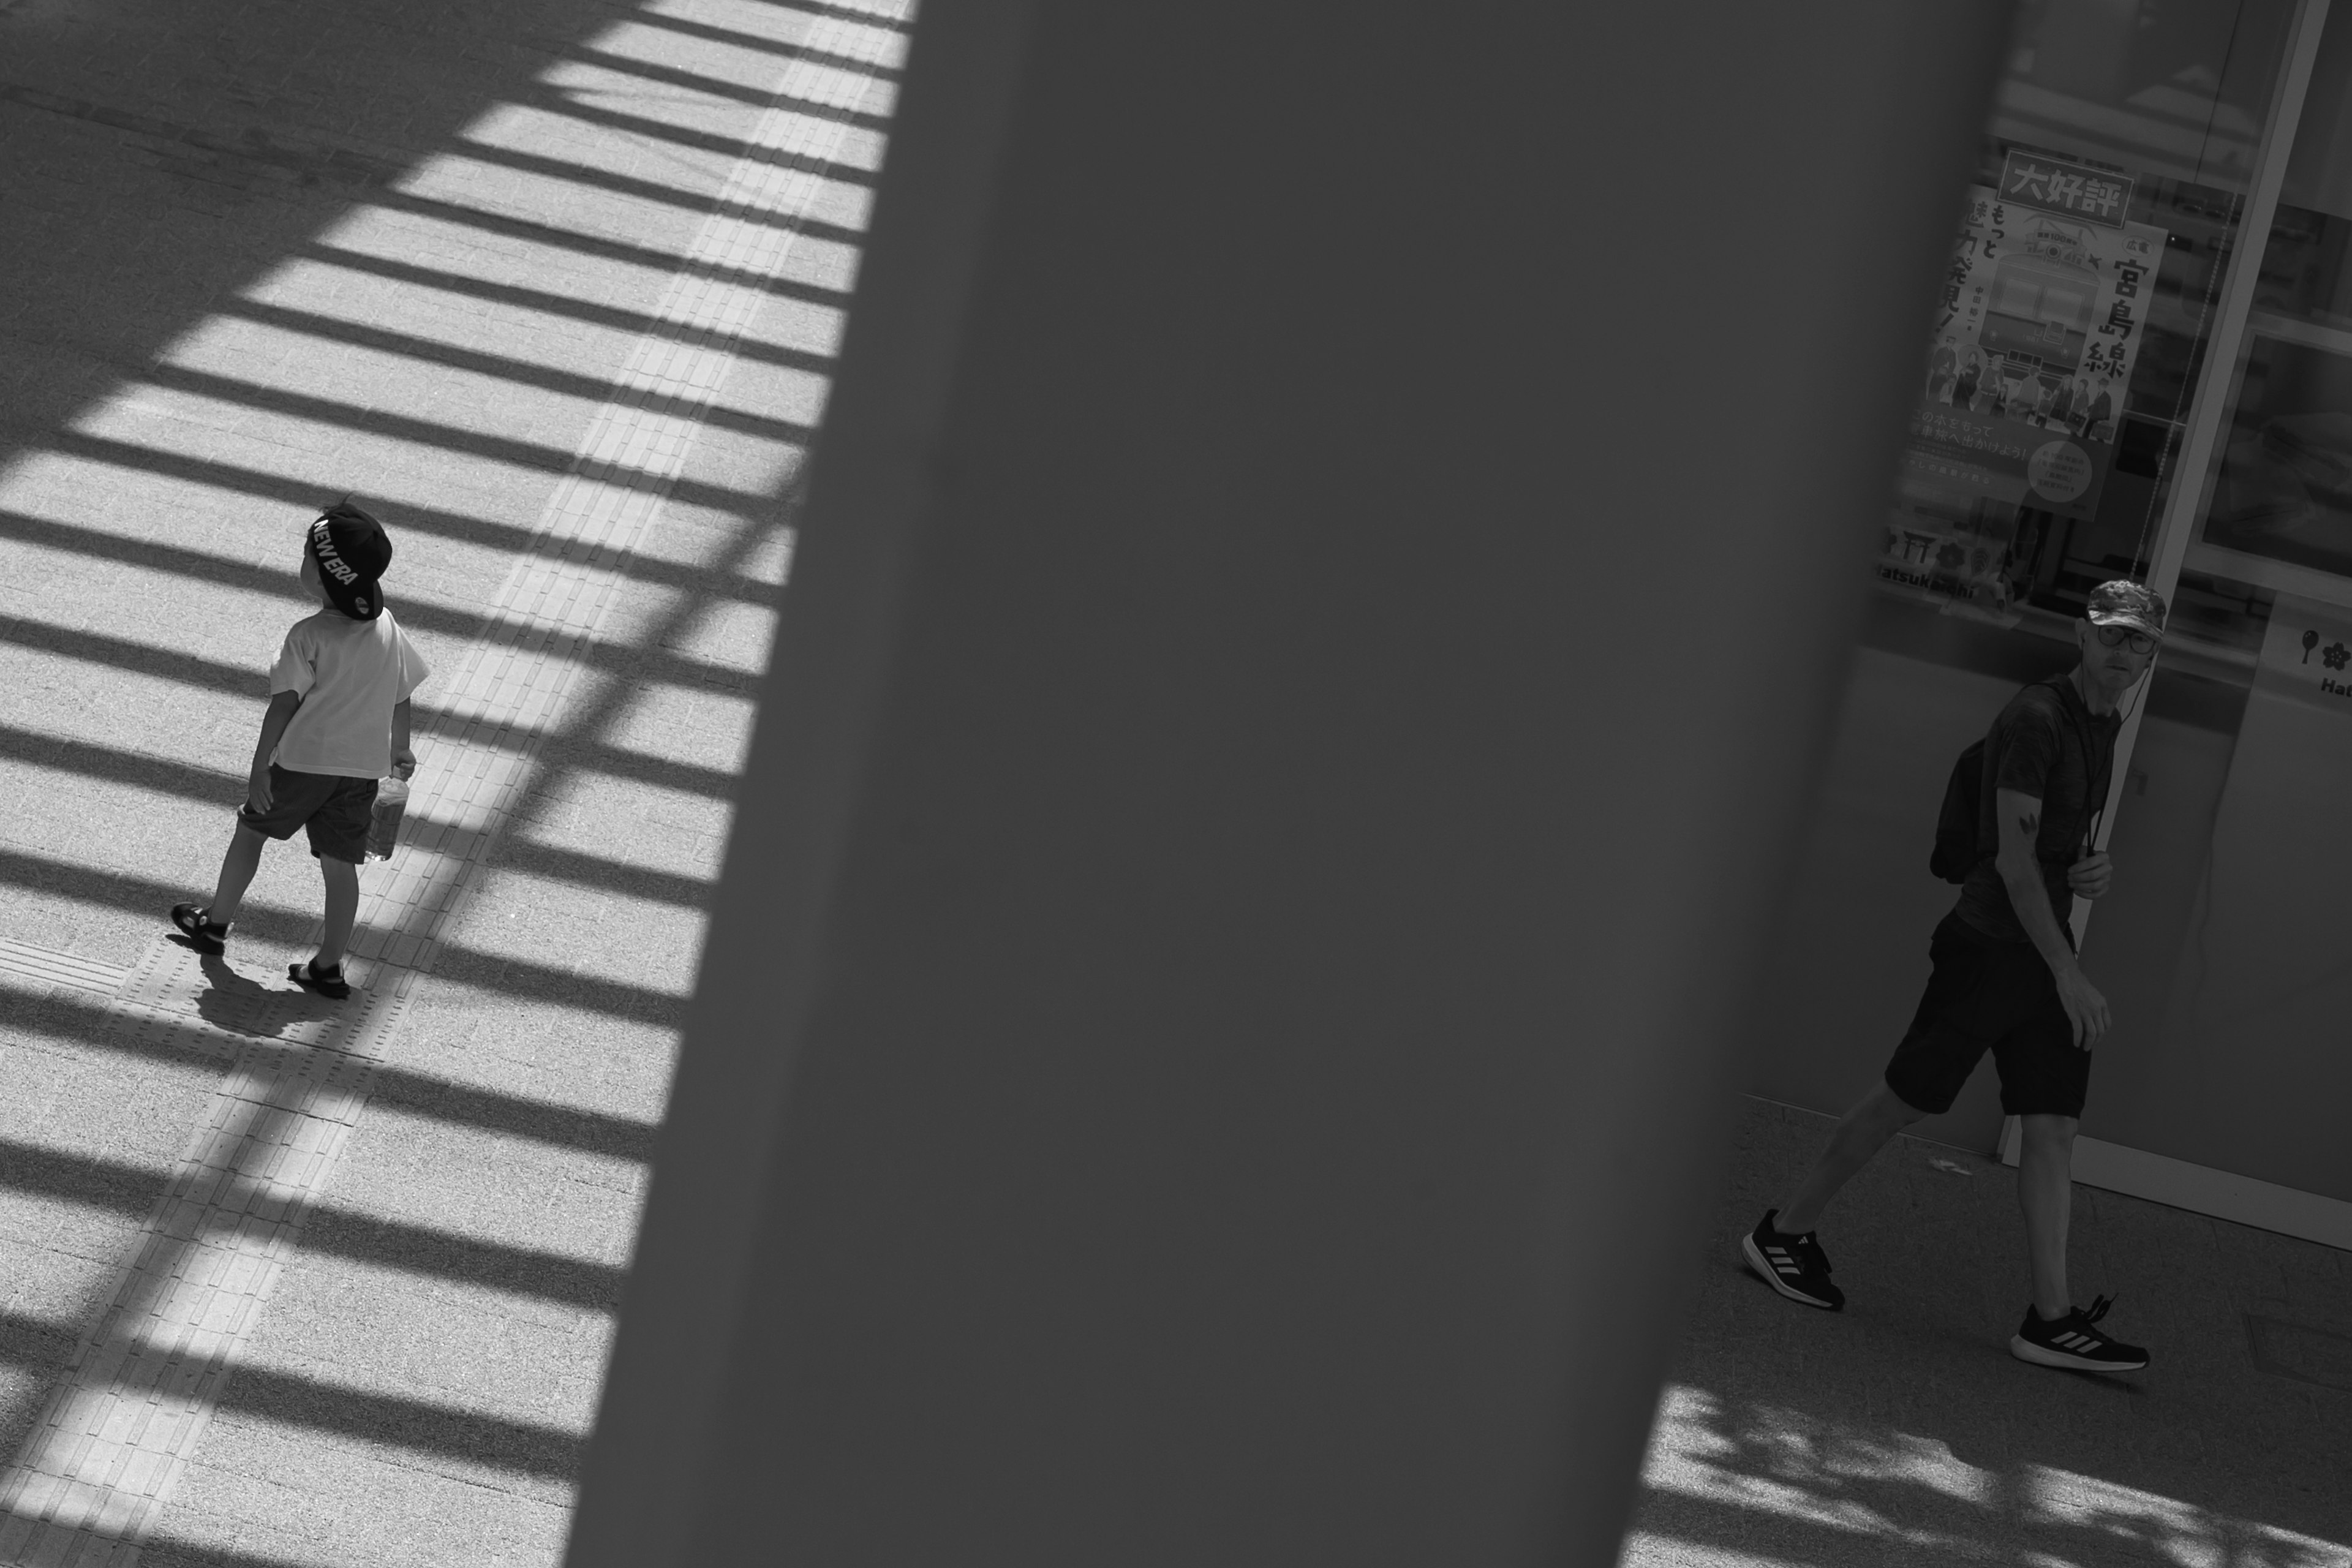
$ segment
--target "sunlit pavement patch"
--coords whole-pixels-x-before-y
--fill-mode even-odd
[[[1670,1384],[1662,1396],[1642,1481],[1652,1491],[1822,1530],[1884,1547],[1883,1562],[2029,1563],[2063,1568],[2090,1542],[2180,1568],[2352,1568],[2352,1548],[2247,1520],[2221,1516],[2160,1495],[2030,1462],[2001,1473],[1969,1464],[1935,1438],[1818,1418],[1781,1406],[1731,1404],[1703,1389]],[[1626,1568],[1662,1568],[1686,1563],[1769,1565],[1787,1555],[1689,1542],[1664,1531],[1638,1530],[1629,1536],[1620,1563]],[[1864,1491],[1905,1500],[1907,1513],[1933,1513],[1950,1522],[1935,1530],[1904,1522],[1855,1494]]]

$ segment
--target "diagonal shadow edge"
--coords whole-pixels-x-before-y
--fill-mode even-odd
[[[244,784],[244,775],[84,742],[57,740],[33,745],[27,732],[0,724],[0,759],[184,798],[232,805]],[[502,846],[498,865],[479,868],[488,871],[507,871],[649,901],[700,910],[707,901],[710,877],[668,870],[536,840],[509,837]],[[465,860],[478,845],[479,832],[458,822],[438,820],[428,811],[413,811],[406,819],[418,827],[437,826],[446,837],[435,853]]]
[[[68,429],[54,432],[44,440],[44,449],[59,455],[89,459],[284,501],[298,508],[315,508],[322,493],[341,493],[331,474],[311,479],[250,468],[228,462],[138,445],[128,441]],[[669,499],[730,515],[772,500],[772,497],[743,492],[729,487],[689,481],[673,489]],[[571,472],[570,457],[554,462],[548,448],[513,442],[530,460],[520,466],[556,475]],[[403,511],[403,521],[412,527],[415,511],[441,519],[445,526],[457,515],[436,511],[427,506]],[[529,530],[513,530],[522,537],[516,552],[530,548]]]
[[[56,622],[0,614],[0,642],[79,663],[94,664],[183,684],[242,695],[253,694],[257,671],[157,644],[73,627]],[[293,621],[312,611],[287,590],[293,574],[245,561],[169,545],[149,545],[94,531],[24,521],[15,513],[0,512],[0,538],[40,542],[41,547],[176,574],[284,601]],[[620,674],[643,683],[748,695],[759,677],[755,669],[681,651],[677,647],[583,637],[566,650],[569,661],[607,674]],[[403,625],[469,644],[498,622],[488,612],[455,610],[403,597],[391,600]],[[431,709],[420,703],[419,719]]]
[[[415,1115],[547,1146],[641,1164],[650,1160],[657,1126],[650,1121],[488,1088],[417,1069],[380,1064],[374,1068],[371,1100]],[[7,976],[0,976],[0,996],[9,996],[17,1031],[26,1040],[119,1052],[162,1063],[188,1063],[188,1052],[126,1027],[97,997],[55,992],[43,995],[18,989]],[[276,1047],[278,1065],[288,1069],[299,1065],[311,1047],[289,1044]],[[226,1060],[232,1044],[224,1037],[219,1055],[205,1059]],[[249,1053],[258,1048],[252,1039],[240,1039],[235,1047]]]
[[[369,406],[283,389],[169,363],[155,363],[127,382],[171,390],[249,410],[261,411],[449,452],[458,452],[523,469],[559,475],[624,476],[646,484],[662,477],[630,465],[583,458],[578,453]],[[815,426],[782,419],[729,415],[725,420],[703,418],[709,410],[693,409],[670,395],[606,384],[599,389],[604,404],[720,425],[732,429],[747,426],[782,444],[804,447]],[[685,499],[736,510],[761,499],[752,494],[707,483],[677,483]]]
[[[566,1481],[575,1476],[585,1436],[542,1423],[478,1413],[440,1401],[366,1390],[304,1374],[247,1364],[239,1367],[224,1390],[218,1408],[285,1426],[338,1433],[512,1472]],[[62,1370],[79,1336],[72,1323],[0,1308],[0,1363]]]
[[[265,302],[240,300],[227,303],[214,313],[318,341],[341,343],[470,375],[479,375],[578,398],[607,399],[613,385],[608,376],[596,376],[471,348],[457,342],[396,331],[373,324]],[[762,436],[793,427],[756,411],[714,405],[701,414],[703,422],[723,429]],[[827,354],[767,344],[754,357],[772,366],[829,378],[832,361]],[[678,331],[667,333],[679,342],[711,341],[709,332]],[[669,326],[650,316],[640,316],[644,331]],[[735,353],[734,340],[727,341],[728,353]]]
[[[456,944],[445,937],[429,972],[434,980],[499,992],[561,1008],[604,1015],[609,1018],[674,1029],[683,1016],[688,995],[603,978],[572,969]],[[26,887],[90,906],[151,912],[159,932],[166,923],[164,911],[188,896],[189,887],[123,871],[111,872],[0,846],[0,884]],[[241,925],[276,942],[299,942],[313,929],[314,912],[274,907],[248,898]]]
[[[593,101],[603,90],[584,84],[541,84],[516,100],[537,111],[604,130],[617,132],[639,141],[718,155],[733,156],[728,138],[673,121],[634,113]],[[758,150],[761,161],[777,168],[812,174],[839,185],[871,188],[873,171],[868,164],[784,148],[764,147]]]
[[[890,113],[858,110],[798,93],[785,93],[608,49],[594,44],[572,44],[562,51],[569,60],[704,96],[750,105],[787,107],[793,111],[877,133],[887,132]],[[780,44],[773,52],[798,63],[842,75],[862,77],[896,95],[899,71],[858,58],[814,48]]]
[[[233,810],[243,773],[229,768],[167,760],[146,753],[119,752],[60,736],[0,725],[0,756],[55,771],[75,772],[195,798],[212,798]],[[567,736],[561,738],[564,768],[573,774],[604,774],[679,793],[719,799],[730,798],[740,779],[738,771],[687,762],[604,742],[585,742]],[[450,740],[464,739],[467,723],[427,709],[416,712],[415,734]],[[99,773],[90,764],[111,764],[120,758],[122,772]]]
[[[159,477],[310,511],[334,486],[100,438],[78,437],[52,449],[109,466],[152,472]],[[531,549],[530,531],[516,525],[402,500],[397,520],[402,529],[511,555]],[[630,573],[653,584],[774,607],[781,596],[781,584],[752,576],[715,577],[707,567],[640,556]],[[0,534],[14,534],[36,544],[110,559],[137,545],[115,534],[13,510],[0,510]],[[163,544],[169,554],[152,558],[208,576],[216,569],[210,562],[256,571],[250,562]],[[281,569],[270,569],[266,577],[272,589],[283,593]]]
[[[327,244],[316,244],[296,251],[297,258],[419,288],[612,328],[638,335],[668,325],[652,313],[467,274]],[[749,339],[736,341],[730,352],[755,362],[793,363],[804,354],[830,365],[833,353],[782,348]],[[786,295],[837,323],[844,310],[844,297],[828,293],[820,299]],[[680,327],[677,340],[690,347],[711,342],[711,334]]]
[[[551,1301],[589,1311],[612,1312],[626,1268],[547,1248],[488,1240],[437,1226],[388,1218],[361,1209],[312,1200],[299,1223],[295,1250],[327,1254],[357,1263],[476,1286],[519,1297]],[[174,1181],[174,1170],[0,1139],[0,1187],[138,1219],[148,1217],[156,1198]],[[258,1187],[240,1177],[232,1187]]]
[[[630,18],[632,25],[652,27],[748,50],[838,65],[894,82],[903,78],[903,67],[885,66],[801,44],[786,42],[732,28],[646,10]],[[908,30],[907,26],[868,15],[803,4],[793,8],[817,14],[829,12],[838,19],[862,22],[877,31],[904,38]]]

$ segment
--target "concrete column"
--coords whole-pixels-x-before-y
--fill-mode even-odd
[[[575,1568],[695,1564],[1581,1564],[1611,1562],[1711,1201],[1730,1074],[1850,637],[2005,11],[1954,0],[1634,5],[1228,0],[937,4],[924,16],[809,508],[568,1562]]]

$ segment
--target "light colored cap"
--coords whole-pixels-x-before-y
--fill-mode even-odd
[[[2164,633],[2167,606],[2162,597],[2138,583],[2121,579],[2105,582],[2091,591],[2085,611],[2088,620],[2098,626],[2122,626],[2160,637]]]

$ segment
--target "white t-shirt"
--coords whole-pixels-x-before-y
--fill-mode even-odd
[[[373,621],[355,620],[332,608],[324,608],[289,627],[271,675],[271,694],[292,690],[303,699],[281,737],[273,761],[282,768],[303,773],[372,779],[390,774],[393,708],[428,676],[429,668],[386,608]]]

